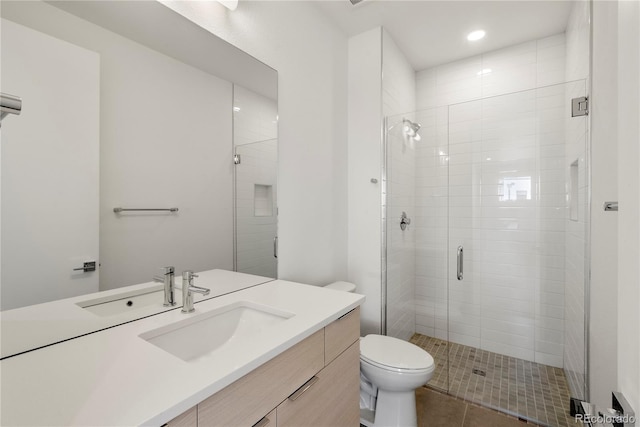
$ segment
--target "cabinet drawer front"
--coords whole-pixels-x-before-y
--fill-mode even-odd
[[[323,367],[324,356],[323,352],[324,342],[324,331],[320,330],[304,340],[207,399],[198,405],[198,421],[200,426],[243,426],[250,427],[254,425]],[[276,425],[273,421],[269,425]]]
[[[359,364],[359,341],[356,341],[345,351],[340,354],[335,360],[316,375],[317,379],[311,386],[302,393],[296,392],[295,401],[288,397],[277,409],[278,427],[301,427],[305,426],[322,427],[354,427],[359,426],[360,416],[359,405],[360,373]]]
[[[194,407],[187,411],[165,424],[166,427],[197,427],[197,407]]]
[[[360,338],[360,307],[357,308],[338,319],[325,328],[325,365],[327,365]]]

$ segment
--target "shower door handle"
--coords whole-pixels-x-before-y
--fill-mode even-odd
[[[274,258],[278,258],[278,238],[276,235],[273,240],[273,254]]]
[[[463,246],[459,246],[457,249],[457,278],[459,281],[463,280],[464,259],[463,250]]]

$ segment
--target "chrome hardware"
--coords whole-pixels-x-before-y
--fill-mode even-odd
[[[626,427],[633,427],[637,418],[635,415],[635,412],[632,407],[621,392],[612,392],[612,403],[613,409],[619,417],[617,420],[618,421],[618,425]]]
[[[617,201],[613,202],[604,202],[603,207],[604,211],[617,211],[619,210],[619,206]]]
[[[274,258],[278,258],[278,238],[276,235],[273,240],[273,254]]]
[[[182,273],[182,294],[183,302],[182,313],[190,313],[194,311],[193,302],[193,292],[201,294],[205,296],[210,293],[210,289],[200,287],[193,285],[193,278],[197,278],[199,276],[195,274],[194,275],[193,271],[187,270]]]
[[[309,389],[320,379],[318,377],[314,376],[288,397],[289,400],[294,401],[296,400]]]
[[[405,230],[407,226],[411,224],[411,219],[407,216],[406,212],[403,211],[401,215],[400,226],[401,230]]]
[[[573,98],[571,101],[572,107],[572,117],[584,116],[588,115],[589,111],[589,102],[587,97],[581,97],[577,98]]]
[[[175,288],[175,270],[173,266],[162,267],[164,272],[163,276],[155,276],[153,279],[154,281],[164,283],[164,301],[163,306],[167,307],[176,305],[174,290]]]
[[[457,249],[457,278],[459,281],[463,280],[463,266],[464,262],[463,257],[463,246],[459,246]]]
[[[129,208],[115,207],[117,208],[113,208],[113,212],[118,213],[134,211],[161,211],[178,212],[179,208],[175,207],[171,208]]]
[[[96,261],[87,261],[89,262],[84,262],[82,267],[72,269],[74,271],[91,272],[96,271]]]
[[[233,157],[233,161],[235,165],[241,164],[241,156],[239,154],[235,154]]]
[[[264,417],[255,424],[251,427],[263,427],[269,424],[270,422],[270,420],[266,417]]]
[[[0,93],[0,121],[5,118],[9,114],[13,114],[18,115],[21,113],[22,105],[22,101],[20,97],[4,93]]]

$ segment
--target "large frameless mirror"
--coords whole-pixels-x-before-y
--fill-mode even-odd
[[[1,91],[22,99],[22,111],[2,120],[1,305],[4,332],[17,310],[27,310],[35,320],[51,302],[152,281],[164,266],[174,266],[176,271],[235,270],[275,278],[276,261],[271,250],[276,233],[277,101],[277,72],[156,1],[2,1],[2,56]],[[245,150],[243,166],[262,162],[250,196],[235,189],[234,173],[234,153]],[[88,322],[58,334],[44,333],[39,346],[122,322],[121,317],[111,322],[103,318],[97,323]],[[269,265],[263,269],[245,261],[269,239]],[[251,198],[253,214],[237,220],[234,212],[245,212],[234,196]],[[4,334],[2,358],[12,354],[7,338]],[[257,232],[268,227],[268,238]]]

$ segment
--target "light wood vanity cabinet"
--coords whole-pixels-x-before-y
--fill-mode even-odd
[[[198,420],[197,407],[194,407],[179,416],[175,418],[165,425],[167,427],[198,427]]]
[[[329,325],[279,355],[168,423],[168,427],[253,426],[259,427],[310,426],[359,426],[359,307]],[[186,415],[193,412],[196,416],[195,423]]]
[[[359,343],[355,342],[310,381],[315,381],[308,389],[298,396],[292,396],[281,403],[277,408],[277,427],[324,426],[330,427],[339,426],[358,426],[360,418],[359,401],[360,378],[359,373]]]

